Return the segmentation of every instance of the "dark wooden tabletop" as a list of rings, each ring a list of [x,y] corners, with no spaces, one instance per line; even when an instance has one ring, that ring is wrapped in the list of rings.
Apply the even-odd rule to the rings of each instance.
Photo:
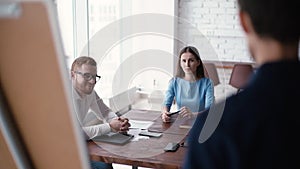
[[[137,141],[131,141],[123,145],[117,145],[109,143],[89,141],[87,142],[89,154],[91,159],[96,161],[100,161],[108,163],[115,163],[129,165],[136,167],[140,166],[145,167],[160,169],[180,169],[182,165],[184,158],[185,153],[187,148],[180,146],[176,152],[166,152],[162,149],[170,142],[175,142],[180,144],[185,141],[186,137],[188,133],[189,129],[179,127],[181,123],[186,122],[186,120],[178,118],[174,116],[171,123],[163,123],[160,116],[160,113],[153,111],[149,111],[144,114],[144,119],[150,119],[146,116],[152,117],[153,125],[149,127],[149,130],[157,131],[163,133],[161,137],[157,138],[150,137],[149,139],[141,139]],[[141,114],[137,114],[136,116],[132,116],[130,119],[137,117],[141,120]],[[133,115],[140,112],[131,112]],[[157,113],[155,119],[154,117],[153,113]]]

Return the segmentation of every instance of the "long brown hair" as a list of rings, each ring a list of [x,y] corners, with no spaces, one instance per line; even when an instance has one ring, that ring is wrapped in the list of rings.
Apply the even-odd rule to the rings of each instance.
[[[182,49],[181,50],[179,53],[179,57],[177,65],[177,70],[176,77],[182,77],[180,78],[184,77],[185,74],[180,65],[181,57],[182,54],[185,53],[189,52],[190,53],[194,55],[197,61],[198,60],[200,63],[198,67],[197,66],[196,74],[196,78],[199,79],[203,77],[204,77],[204,68],[203,63],[200,57],[200,55],[197,49],[198,48],[196,48],[192,46],[187,46]]]

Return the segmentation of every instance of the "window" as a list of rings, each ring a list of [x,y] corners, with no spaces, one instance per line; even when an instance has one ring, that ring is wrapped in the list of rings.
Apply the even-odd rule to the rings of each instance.
[[[130,0],[126,1],[96,0],[57,0],[57,6],[59,18],[66,55],[68,56],[68,62],[69,66],[76,57],[83,55],[93,56],[98,64],[98,74],[102,76],[101,80],[96,84],[95,89],[101,97],[108,98],[116,94],[135,86],[140,87],[146,90],[152,90],[153,88],[165,90],[167,83],[173,74],[174,42],[173,33],[174,35],[174,0],[168,0],[164,1],[156,0]]]

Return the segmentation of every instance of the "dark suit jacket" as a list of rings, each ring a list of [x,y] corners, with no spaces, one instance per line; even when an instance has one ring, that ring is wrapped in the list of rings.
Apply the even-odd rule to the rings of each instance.
[[[222,109],[224,109],[221,119],[212,135],[203,143],[198,143],[199,135],[206,120],[209,110],[199,115],[190,132],[188,137],[189,145],[185,159],[183,169],[214,169],[218,168],[223,169],[246,169],[244,168],[255,169],[259,168],[268,169],[274,169],[279,168],[281,169],[300,168],[300,121],[299,117],[300,113],[300,65],[299,61],[283,61],[265,64],[258,68],[245,89],[238,94],[231,96],[222,104],[216,104],[215,106],[219,107],[223,105]]]

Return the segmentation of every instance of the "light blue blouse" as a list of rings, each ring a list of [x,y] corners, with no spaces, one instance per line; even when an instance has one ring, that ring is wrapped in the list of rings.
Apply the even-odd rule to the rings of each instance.
[[[194,82],[190,82],[183,79],[176,77],[178,78],[173,78],[170,80],[168,88],[165,94],[164,105],[170,109],[175,96],[175,98],[178,109],[184,106],[188,107],[192,112],[199,112],[210,107],[214,100],[214,86],[212,81],[208,78],[202,78],[199,80]]]

